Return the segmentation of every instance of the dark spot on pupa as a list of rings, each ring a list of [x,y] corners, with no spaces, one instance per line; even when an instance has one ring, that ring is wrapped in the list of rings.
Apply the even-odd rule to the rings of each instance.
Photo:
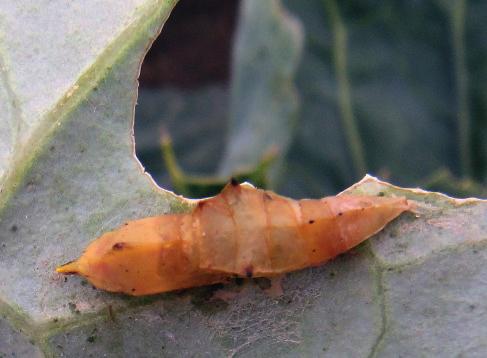
[[[125,222],[124,225],[127,226],[130,224],[127,222]]]
[[[127,269],[125,269],[125,272],[128,273],[130,271]]]
[[[115,243],[112,247],[113,250],[121,250],[126,247],[126,243],[122,242],[119,242]]]
[[[14,224],[15,225],[12,225],[10,229],[12,233],[13,232],[17,232],[18,230],[18,226]]]
[[[308,223],[310,224],[312,224],[316,221],[312,220],[309,220]]]
[[[316,251],[316,249],[312,249],[312,252],[315,253]]]
[[[238,180],[235,178],[233,176],[230,180],[230,184],[233,186],[238,186],[239,184]]]
[[[264,192],[264,199],[269,201],[273,200],[272,196],[270,195],[266,192]]]
[[[376,195],[379,197],[381,197],[385,196],[385,193],[384,192],[380,192]]]
[[[197,208],[202,208],[206,205],[206,201],[204,199],[203,201],[199,201],[197,205],[199,207]]]
[[[132,287],[131,292],[135,292],[136,290],[137,289],[133,288]]]
[[[338,215],[338,216],[342,216],[343,214],[343,212],[339,212]]]
[[[248,266],[244,269],[245,274],[247,278],[251,278],[253,275],[253,267],[250,265]]]

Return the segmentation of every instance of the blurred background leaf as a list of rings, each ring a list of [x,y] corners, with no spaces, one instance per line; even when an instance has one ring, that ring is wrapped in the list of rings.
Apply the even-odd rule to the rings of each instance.
[[[303,34],[301,25],[287,13],[278,0],[260,1],[251,0],[242,2],[237,32],[233,52],[230,113],[230,126],[225,154],[220,169],[221,173],[228,175],[244,166],[254,165],[259,161],[263,153],[275,147],[283,160],[295,131],[297,115],[298,98],[293,82],[295,73],[302,50]],[[279,169],[282,165],[281,159],[273,173],[271,183],[281,182]]]
[[[280,149],[280,157],[270,174],[270,186],[282,193],[296,197],[316,197],[341,191],[368,172],[405,186],[428,185],[456,196],[485,195],[487,152],[487,85],[487,26],[481,15],[487,13],[487,3],[479,1],[427,1],[395,2],[316,0],[302,1],[290,0],[242,1],[237,14],[227,9],[238,1],[225,2],[225,10],[209,16],[223,24],[222,18],[232,18],[227,24],[225,51],[234,51],[228,59],[226,76],[210,76],[204,84],[180,92],[185,106],[198,108],[197,116],[182,114],[177,121],[164,114],[172,103],[163,101],[153,108],[158,127],[168,126],[175,145],[175,152],[183,170],[196,174],[218,173],[228,177],[236,170],[257,165],[267,148],[274,144]],[[143,141],[138,144],[139,155],[150,171],[163,181],[168,179],[158,148],[158,140],[153,140],[150,145]],[[195,93],[205,94],[208,84],[218,88],[218,104],[207,98],[207,107],[193,98]],[[179,138],[180,134],[191,132],[190,146]],[[139,113],[144,112],[145,94],[141,92]],[[211,58],[202,62],[214,63],[216,59]],[[207,5],[219,2],[207,0]],[[225,52],[217,45],[218,53]],[[444,184],[438,186],[438,177]],[[177,21],[177,11],[172,21]]]
[[[486,61],[485,52],[481,54],[484,45],[480,38],[467,34],[485,30],[485,25],[475,20],[480,4],[471,3],[464,9],[461,0],[450,6],[432,1],[393,2],[316,0],[301,2],[289,0],[284,2],[306,27],[306,45],[304,57],[298,72],[298,84],[302,98],[300,123],[293,147],[289,155],[289,171],[286,191],[294,193],[296,188],[308,188],[303,195],[320,195],[334,191],[355,181],[367,171],[404,185],[417,185],[426,177],[445,167],[458,177],[481,180],[485,178],[484,165],[485,157],[476,149],[483,140],[476,135],[485,123],[485,111],[473,111],[472,105],[475,92],[471,89],[485,87],[478,69],[467,61],[470,53],[483,56],[484,68]],[[309,173],[306,181],[298,174],[302,171]]]

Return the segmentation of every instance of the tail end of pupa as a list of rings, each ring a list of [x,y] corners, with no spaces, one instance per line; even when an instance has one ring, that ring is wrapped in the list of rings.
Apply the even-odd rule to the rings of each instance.
[[[75,274],[79,274],[79,269],[77,260],[74,260],[57,267],[56,270],[56,272],[67,275]]]

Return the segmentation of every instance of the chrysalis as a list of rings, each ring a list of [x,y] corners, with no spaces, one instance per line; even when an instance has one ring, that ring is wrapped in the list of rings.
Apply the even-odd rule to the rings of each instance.
[[[382,229],[385,225],[405,211],[412,211],[412,204],[403,197],[397,198],[343,195],[316,200],[306,199],[297,201],[271,192],[257,189],[250,185],[231,182],[215,197],[201,200],[191,213],[159,216],[132,221],[114,231],[106,233],[91,243],[80,258],[57,268],[58,273],[84,275],[94,286],[108,291],[125,293],[131,295],[146,295],[192,287],[225,282],[232,277],[268,277],[312,266],[320,265],[357,245]]]

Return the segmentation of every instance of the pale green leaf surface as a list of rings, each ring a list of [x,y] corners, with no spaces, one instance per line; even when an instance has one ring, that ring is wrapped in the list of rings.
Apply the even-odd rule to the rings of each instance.
[[[110,305],[117,307],[125,304],[121,297],[107,295],[80,284],[78,280],[66,280],[54,272],[56,266],[78,256],[88,243],[103,232],[115,228],[127,220],[188,208],[186,200],[158,188],[143,170],[134,155],[133,130],[133,116],[140,63],[150,43],[157,35],[175,2],[165,0],[114,4],[94,2],[79,4],[71,2],[68,6],[43,4],[5,3],[0,8],[2,18],[9,21],[8,25],[2,21],[2,81],[0,91],[7,115],[0,118],[2,138],[12,139],[0,148],[3,174],[0,191],[0,310],[16,327],[21,327],[37,341],[54,319],[59,320],[79,314],[98,311]],[[37,57],[22,52],[21,43],[40,52]]]
[[[277,299],[270,298],[254,285],[246,286],[240,296],[227,303],[217,300],[207,302],[203,305],[192,303],[187,294],[156,302],[149,307],[116,316],[118,324],[114,325],[101,320],[66,333],[62,332],[52,338],[52,346],[68,347],[67,352],[73,354],[83,346],[87,346],[88,352],[96,356],[104,352],[116,352],[108,356],[116,356],[122,352],[128,352],[126,356],[135,355],[156,356],[163,353],[169,356],[201,356],[224,357],[233,355],[249,357],[255,356],[290,357],[303,353],[313,356],[322,354],[324,346],[332,352],[344,354],[367,354],[381,330],[380,313],[380,301],[373,299],[377,295],[373,268],[370,259],[362,255],[358,257],[347,256],[318,269],[301,271],[287,276],[283,283],[285,295]],[[94,330],[99,344],[87,345],[83,342]],[[145,340],[132,333],[141,331]]]
[[[41,351],[34,344],[34,342],[29,341],[28,337],[27,337],[20,332],[13,328],[6,319],[0,317],[0,357],[30,357],[35,358],[42,357]]]
[[[45,120],[49,113],[63,97],[73,92],[77,79],[90,68],[106,48],[129,26],[141,16],[140,8],[155,4],[155,1],[134,0],[124,1],[119,4],[98,1],[72,2],[44,0],[46,1],[25,2],[5,1],[0,6],[0,78],[1,88],[0,93],[2,116],[1,133],[0,182],[24,146],[37,139],[31,137],[42,135],[39,131],[45,124]]]
[[[198,299],[203,288],[153,297],[143,307],[115,312],[112,321],[105,315],[68,330],[59,331],[50,338],[49,343],[57,354],[63,352],[72,355],[82,349],[95,356],[108,352],[108,356],[133,355],[155,356],[162,355],[227,357],[232,355],[245,357],[344,356],[388,356],[400,353],[405,356],[427,354],[455,356],[465,354],[481,354],[485,349],[483,343],[487,335],[483,322],[487,319],[485,277],[487,203],[478,199],[456,200],[440,194],[399,188],[367,176],[346,192],[356,194],[405,196],[415,202],[419,214],[404,214],[363,245],[318,268],[308,269],[286,275],[282,282],[284,294],[279,298],[270,297],[254,284],[246,283],[236,297],[226,301],[216,298]],[[468,229],[462,231],[461,237],[450,227],[455,221],[468,223]],[[222,289],[225,294],[236,292],[237,287],[230,285]],[[424,250],[419,249],[418,240],[424,245]],[[85,343],[88,338],[94,342]]]

